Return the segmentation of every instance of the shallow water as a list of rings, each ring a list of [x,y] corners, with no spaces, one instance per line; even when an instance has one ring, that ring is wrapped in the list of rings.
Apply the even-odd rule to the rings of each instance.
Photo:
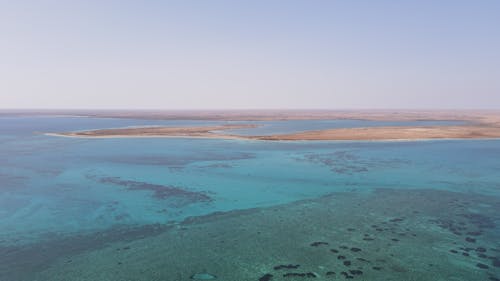
[[[26,118],[0,118],[0,280],[190,280],[191,276],[213,276],[218,280],[258,280],[268,274],[274,275],[271,280],[300,280],[310,278],[321,280],[344,280],[347,275],[360,280],[485,280],[498,277],[500,192],[500,140],[392,142],[277,142],[197,139],[83,139],[50,137],[34,133],[145,125],[200,125],[221,123],[198,121],[166,121],[82,118]],[[286,121],[289,128],[301,128],[302,121]],[[273,269],[275,266],[291,264],[301,267]],[[345,265],[339,255],[349,258],[351,265]],[[351,121],[350,128],[367,124]],[[287,273],[304,273],[305,277],[295,276]],[[360,248],[361,252],[351,252],[351,247]],[[313,246],[314,241],[329,243]]]

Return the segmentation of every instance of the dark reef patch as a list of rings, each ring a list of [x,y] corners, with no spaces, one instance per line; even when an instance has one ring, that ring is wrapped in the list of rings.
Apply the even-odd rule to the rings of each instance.
[[[496,227],[496,225],[493,219],[487,216],[480,214],[474,213],[471,213],[467,214],[462,214],[461,216],[469,220],[468,221],[468,222],[476,226],[477,228],[482,229],[492,229]]]
[[[500,258],[496,257],[495,256],[492,260],[492,265],[495,267],[500,267]]]
[[[476,241],[476,239],[470,237],[466,237],[465,240],[466,241],[471,243],[475,243]]]
[[[158,155],[125,156],[115,157],[107,157],[97,160],[105,162],[122,163],[139,165],[164,166],[170,168],[181,169],[190,164],[205,161],[229,161],[250,159],[255,158],[255,154],[246,152],[231,152],[230,154],[222,153],[224,154],[208,152],[196,154],[191,154],[187,157],[186,155],[171,155],[166,156]]]
[[[314,242],[310,244],[311,245],[309,246],[316,247],[323,245],[329,245],[329,244],[328,242],[324,242],[318,241],[320,242]]]
[[[475,265],[479,268],[483,269],[487,269],[490,267],[487,265],[482,263],[478,263]]]
[[[288,277],[301,277],[312,278],[316,278],[316,274],[312,273],[313,272],[309,272],[305,273],[289,273],[283,274],[283,277],[287,278]]]
[[[312,153],[304,155],[303,158],[297,158],[296,161],[306,161],[312,163],[320,164],[328,167],[333,172],[339,174],[351,175],[355,174],[368,172],[373,169],[384,167],[398,167],[404,165],[408,165],[411,161],[400,159],[363,158],[351,151],[345,150],[347,151],[338,151],[331,153],[312,154]]]
[[[271,274],[266,274],[259,278],[259,281],[270,281],[272,279],[273,275]]]
[[[483,253],[487,251],[484,247],[478,247],[477,246],[476,251],[479,252]]]
[[[347,279],[352,279],[355,277],[353,276],[348,274],[348,273],[344,271],[340,273],[342,274],[340,275],[342,275]]]
[[[296,269],[300,267],[300,265],[296,264],[298,265],[289,264],[287,265],[280,265],[276,266],[273,268],[274,270],[289,269]]]
[[[171,199],[172,206],[179,207],[194,203],[207,202],[212,202],[213,198],[202,192],[196,192],[187,190],[179,187],[147,183],[138,181],[124,180],[118,177],[100,177],[89,175],[87,175],[87,178],[105,184],[110,184],[124,186],[130,191],[142,190],[151,191],[153,192],[153,197],[160,200],[166,200]]]
[[[353,275],[362,275],[363,273],[363,271],[359,270],[349,270],[349,274],[350,273]]]

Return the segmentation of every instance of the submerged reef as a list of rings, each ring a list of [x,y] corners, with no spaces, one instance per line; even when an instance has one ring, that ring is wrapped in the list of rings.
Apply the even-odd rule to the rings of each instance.
[[[308,272],[304,273],[287,273],[283,274],[283,277],[300,277],[315,278],[317,277],[316,274],[315,274],[311,272]]]
[[[17,248],[0,249],[0,280],[44,280],[59,281],[74,280],[76,275],[81,281],[94,281],[108,272],[114,273],[106,276],[109,281],[133,280],[141,281],[158,280],[188,280],[197,272],[217,276],[217,280],[261,281],[300,280],[369,280],[374,281],[397,280],[455,280],[459,281],[480,280],[498,281],[500,274],[500,237],[496,224],[500,219],[500,201],[497,197],[433,190],[408,190],[378,189],[370,193],[344,192],[278,206],[223,212],[187,219],[149,236],[106,233],[92,238],[104,239],[99,248],[90,248],[84,243],[92,243],[92,239],[59,240],[51,244],[41,244],[36,250],[21,252]],[[31,275],[17,277],[24,268],[31,268]],[[466,241],[466,237],[473,238],[475,242]],[[463,233],[458,236],[454,231]]]
[[[102,159],[107,162],[110,161],[113,163],[121,163],[137,165],[147,165],[162,166],[175,169],[182,169],[186,166],[192,164],[207,161],[222,161],[219,163],[224,165],[226,161],[241,160],[256,158],[254,153],[232,151],[232,152],[225,151],[222,153],[213,152],[209,153],[191,153],[188,155],[174,155],[170,154],[167,156],[158,155],[158,156],[153,155],[145,156],[147,155],[133,156],[124,155],[117,157],[110,157],[108,156]]]
[[[287,269],[296,269],[300,267],[300,265],[296,264],[297,265],[289,264],[287,265],[280,265],[276,266],[273,268],[274,270]]]
[[[360,173],[365,173],[377,168],[386,167],[397,167],[410,164],[410,161],[402,159],[363,158],[355,152],[357,151],[344,150],[346,151],[338,151],[331,153],[326,153],[316,154],[312,153],[304,154],[302,158],[296,158],[295,161],[303,161],[320,164],[328,167],[333,172],[339,174],[353,175]]]
[[[190,191],[180,187],[154,184],[144,182],[128,180],[124,180],[119,177],[99,177],[91,175],[87,175],[87,178],[105,184],[110,184],[127,187],[125,188],[130,191],[144,190],[153,192],[153,197],[159,200],[171,200],[170,204],[174,207],[181,207],[192,203],[211,202],[214,200],[204,192],[200,192]]]
[[[317,247],[323,245],[329,245],[329,243],[327,242],[314,242],[310,244],[310,246],[315,247]]]
[[[259,281],[268,281],[272,280],[273,276],[272,274],[266,274],[259,278]]]

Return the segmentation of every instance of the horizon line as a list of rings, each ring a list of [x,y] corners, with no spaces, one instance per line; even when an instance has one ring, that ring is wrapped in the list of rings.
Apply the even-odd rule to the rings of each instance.
[[[275,110],[282,111],[342,111],[365,110],[381,111],[388,110],[415,111],[469,111],[474,110],[495,111],[500,110],[500,107],[496,108],[473,108],[475,107],[467,108],[429,108],[421,107],[415,108],[393,107],[382,108],[380,107],[371,108],[367,107],[323,108],[249,108],[70,108],[72,107],[64,108],[35,108],[28,107],[24,108],[20,107],[18,108],[0,108],[0,111],[74,111],[271,111]]]

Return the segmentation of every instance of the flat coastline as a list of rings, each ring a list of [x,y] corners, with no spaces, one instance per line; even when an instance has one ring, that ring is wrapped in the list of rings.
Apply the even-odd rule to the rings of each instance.
[[[471,111],[436,111],[426,110],[418,111],[375,110],[343,111],[309,110],[278,111],[274,112],[262,110],[252,111],[168,111],[162,112],[150,111],[96,112],[85,116],[92,117],[117,118],[147,118],[171,120],[176,119],[237,121],[246,120],[249,124],[231,124],[211,126],[177,127],[165,127],[159,126],[151,127],[117,128],[70,132],[47,133],[47,135],[56,136],[88,138],[126,138],[149,137],[178,137],[228,139],[280,141],[304,141],[353,140],[372,141],[451,139],[493,139],[500,138],[500,111]],[[250,121],[277,120],[325,120],[328,119],[349,119],[377,121],[464,121],[464,125],[444,126],[405,126],[383,127],[345,128],[313,130],[287,134],[278,134],[262,136],[247,136],[224,133],[225,130],[252,128],[259,126]],[[71,112],[62,112],[58,111],[54,113],[67,115]],[[82,116],[83,112],[79,111],[75,115]],[[44,112],[45,116],[49,112]]]
[[[73,132],[51,133],[45,133],[45,135],[66,137],[89,138],[119,138],[162,137],[179,137],[202,138],[223,138],[234,139],[241,138],[238,136],[213,133],[215,131],[220,131],[236,129],[245,129],[258,127],[254,124],[227,124],[225,125],[205,126],[183,127],[165,127],[161,126],[147,127],[117,128],[82,131]]]
[[[68,110],[48,110],[50,109],[38,110],[34,109],[28,110],[5,109],[0,111],[0,116],[55,116],[78,117],[113,118],[147,119],[150,120],[206,120],[229,121],[266,121],[289,120],[325,120],[342,119],[378,121],[428,121],[437,120],[462,121],[462,120],[481,123],[495,123],[500,124],[500,110],[422,110],[390,109],[330,110],[288,109],[290,110],[278,109],[272,109],[254,110],[250,109],[240,110]]]

